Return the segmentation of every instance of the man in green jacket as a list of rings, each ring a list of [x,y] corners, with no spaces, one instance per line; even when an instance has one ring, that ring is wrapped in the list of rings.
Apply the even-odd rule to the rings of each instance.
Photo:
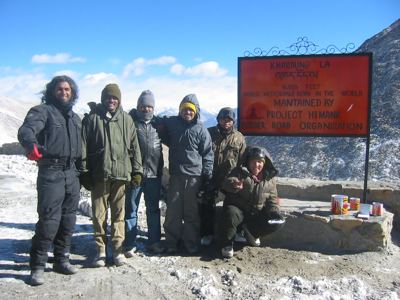
[[[83,145],[82,156],[82,168],[81,183],[91,192],[94,233],[95,242],[97,247],[97,256],[92,266],[97,267],[105,266],[106,258],[106,244],[107,210],[110,205],[111,211],[111,237],[114,263],[118,266],[125,264],[126,260],[123,251],[123,243],[125,236],[124,218],[125,214],[125,184],[131,182],[136,185],[140,184],[143,172],[140,152],[135,125],[128,113],[124,112],[121,106],[121,93],[117,84],[108,84],[103,90],[101,96],[101,104],[93,105],[91,112],[85,116],[82,122],[82,141]]]
[[[214,155],[214,160],[212,182],[205,190],[202,201],[200,205],[201,219],[201,244],[206,246],[210,245],[214,237],[216,202],[220,201],[222,197],[218,197],[219,191],[224,180],[233,169],[240,164],[241,159],[246,147],[245,137],[234,127],[236,117],[233,109],[229,107],[224,107],[219,112],[217,116],[218,125],[208,128],[212,140],[212,144]]]

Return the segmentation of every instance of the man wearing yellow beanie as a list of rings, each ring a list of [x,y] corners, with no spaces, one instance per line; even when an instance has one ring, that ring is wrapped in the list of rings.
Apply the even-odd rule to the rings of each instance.
[[[167,252],[170,254],[177,252],[180,245],[184,247],[189,254],[194,254],[199,250],[200,240],[200,221],[197,195],[202,186],[210,180],[212,175],[213,161],[214,157],[212,149],[211,137],[208,131],[200,120],[200,107],[196,95],[190,94],[183,98],[179,106],[179,116],[165,117],[160,122],[160,136],[162,140],[169,148],[169,170],[170,176],[169,187],[167,197],[167,208],[164,226],[166,240]]]

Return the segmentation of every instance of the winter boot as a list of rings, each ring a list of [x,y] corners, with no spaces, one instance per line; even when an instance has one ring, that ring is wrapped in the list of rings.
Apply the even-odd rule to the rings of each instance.
[[[244,223],[242,227],[244,236],[251,247],[256,247],[260,246],[260,241],[258,240],[257,242],[257,238],[254,237],[247,227]]]
[[[221,249],[221,253],[224,258],[232,258],[234,253],[233,246],[231,245],[229,245]]]
[[[78,271],[79,270],[72,265],[71,265],[69,261],[63,261],[59,262],[55,261],[53,265],[53,270],[58,273],[66,275],[72,275],[77,273]]]
[[[114,264],[118,267],[125,265],[127,263],[125,255],[121,253],[118,253],[115,257],[114,255],[113,261],[114,259]]]
[[[35,269],[31,270],[29,281],[29,284],[33,286],[36,286],[44,284],[44,269]]]

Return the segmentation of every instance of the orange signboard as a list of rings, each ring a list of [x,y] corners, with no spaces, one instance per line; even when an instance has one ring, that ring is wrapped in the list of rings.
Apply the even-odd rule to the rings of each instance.
[[[367,53],[355,54],[258,57],[243,57],[238,60],[239,73],[238,80],[238,126],[241,132],[246,135],[283,135],[342,136],[365,136],[369,135],[371,70],[372,53]]]

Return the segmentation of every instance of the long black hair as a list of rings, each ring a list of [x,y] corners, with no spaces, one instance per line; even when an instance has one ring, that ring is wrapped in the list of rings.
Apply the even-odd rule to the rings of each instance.
[[[61,75],[59,76],[55,76],[50,82],[46,84],[46,89],[42,91],[42,95],[41,99],[42,103],[50,104],[51,103],[56,105],[58,104],[56,99],[54,95],[54,92],[57,85],[61,82],[68,82],[70,86],[71,90],[71,99],[69,103],[68,104],[69,107],[72,107],[76,102],[78,98],[78,87],[74,80],[71,78],[65,75]]]

